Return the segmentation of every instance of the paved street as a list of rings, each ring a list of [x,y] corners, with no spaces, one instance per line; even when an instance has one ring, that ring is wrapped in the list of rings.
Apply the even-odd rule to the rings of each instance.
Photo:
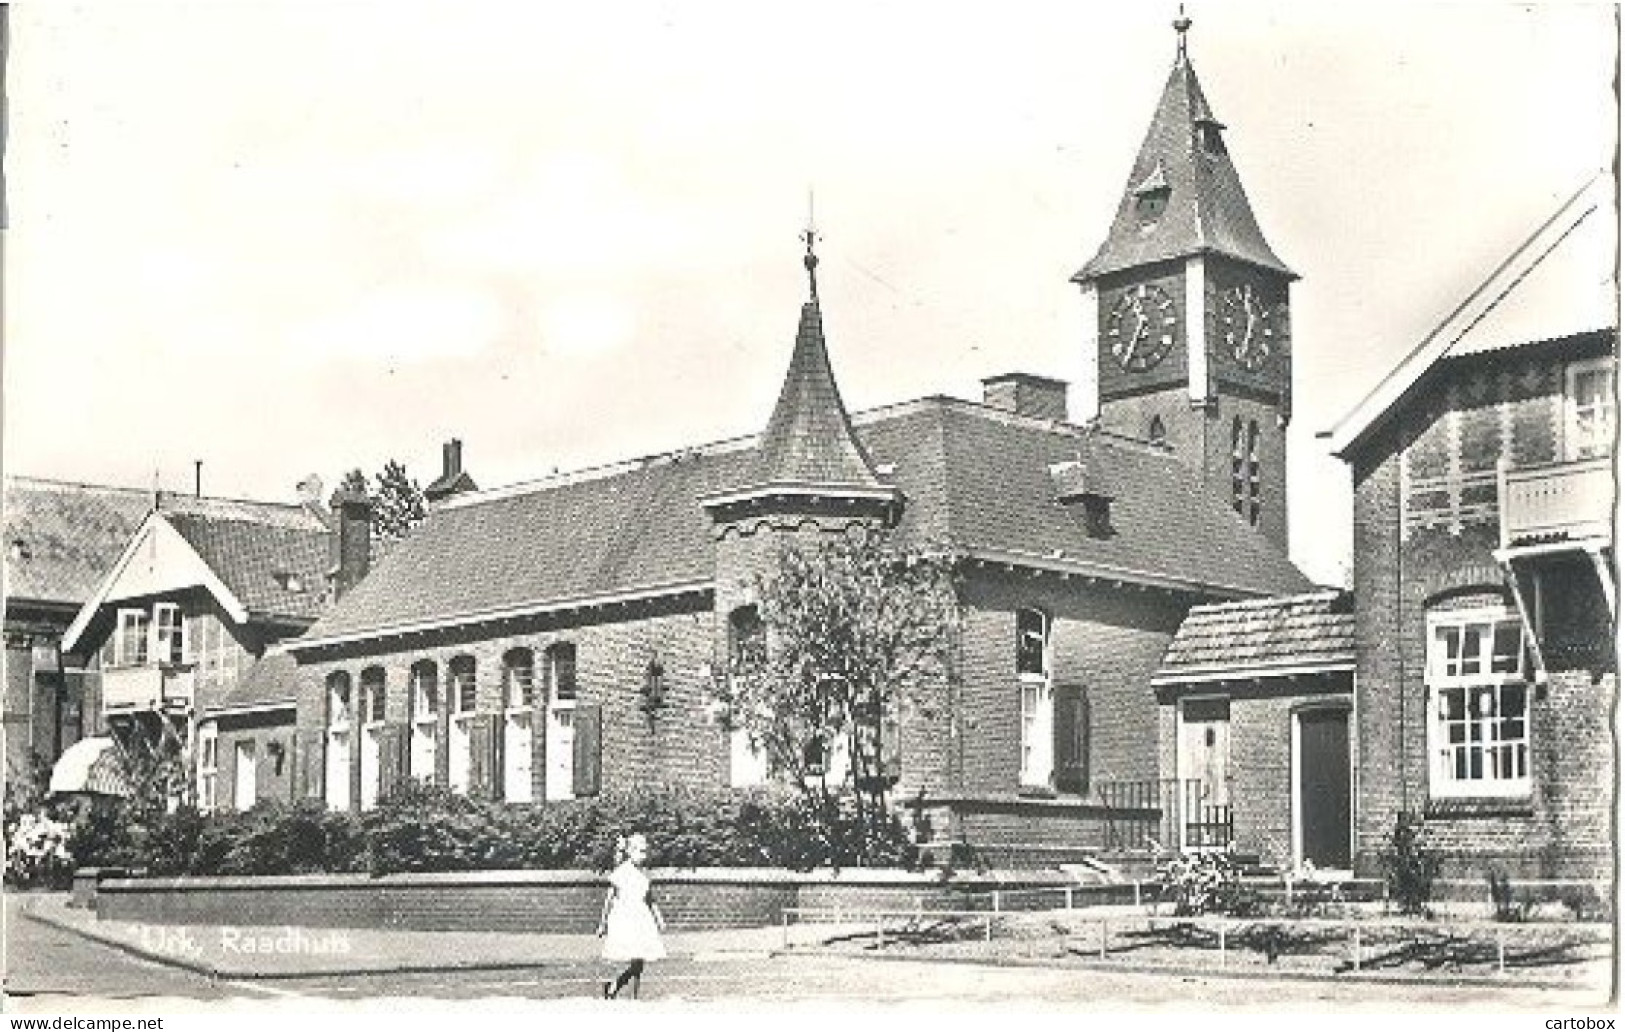
[[[1275,1005],[1309,1009],[1365,1007],[1432,1006],[1447,1008],[1575,1007],[1596,1002],[1594,994],[1507,988],[1461,987],[1204,978],[1032,967],[1005,967],[808,955],[801,956],[676,959],[652,966],[645,987],[645,1000],[669,1004],[804,1003],[886,1004],[911,1001],[955,1003],[1124,1007],[1170,1004],[1205,1007]],[[7,1006],[18,1011],[60,1012],[64,996],[127,999],[134,997],[179,997],[195,1000],[289,1000],[340,1001],[393,996],[442,999],[505,998],[584,1001],[596,998],[604,966],[587,961],[558,961],[531,970],[446,972],[218,982],[178,969],[141,960],[68,932],[29,920],[11,920],[7,928]]]

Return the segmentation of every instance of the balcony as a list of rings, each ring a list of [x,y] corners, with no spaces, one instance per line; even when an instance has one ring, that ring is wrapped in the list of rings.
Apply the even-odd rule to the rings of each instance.
[[[1607,540],[1611,537],[1614,491],[1612,456],[1603,457],[1506,470],[1500,476],[1501,546],[1505,547],[1565,541]]]
[[[112,713],[135,710],[184,709],[192,706],[194,698],[194,668],[190,665],[146,665],[103,669],[102,674],[103,712]]]

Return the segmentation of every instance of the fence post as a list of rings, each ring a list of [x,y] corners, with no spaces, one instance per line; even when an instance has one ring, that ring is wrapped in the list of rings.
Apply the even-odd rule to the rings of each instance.
[[[1065,889],[1065,909],[1069,911],[1073,910],[1074,890],[1070,886]]]
[[[1001,894],[999,890],[992,890],[992,908],[995,913],[1000,912],[1001,908]]]
[[[1219,967],[1222,969],[1226,967],[1226,927],[1225,923],[1221,922],[1218,927]]]
[[[1109,920],[1103,918],[1100,923],[1100,937],[1099,956],[1102,961],[1107,959],[1109,936]]]
[[[877,948],[883,948],[885,944],[884,935],[884,916],[877,916],[876,927],[876,944]]]
[[[1497,975],[1505,976],[1506,969],[1505,930],[1497,928]]]
[[[1141,892],[1141,885],[1139,879],[1136,878],[1133,883],[1134,906],[1138,908],[1142,905]]]
[[[1360,930],[1357,926],[1352,929],[1352,940],[1353,954],[1352,958],[1353,966],[1353,970],[1358,971],[1361,969],[1361,935]]]
[[[785,908],[781,913],[781,923],[782,933],[781,948],[785,949],[789,949],[789,922],[790,908]]]
[[[990,915],[984,915],[984,941],[991,942],[992,936],[991,932],[992,920]]]

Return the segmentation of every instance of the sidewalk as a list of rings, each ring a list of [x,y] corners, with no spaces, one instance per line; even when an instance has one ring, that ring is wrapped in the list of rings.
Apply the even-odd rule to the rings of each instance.
[[[553,964],[590,962],[598,957],[599,939],[590,935],[423,931],[394,929],[310,928],[197,925],[146,925],[116,921],[99,921],[93,912],[67,906],[67,897],[33,897],[18,902],[16,913],[23,918],[44,922],[137,956],[218,978],[267,979],[356,974],[401,973],[455,969],[533,969]],[[670,933],[664,938],[670,956],[694,959],[762,956],[781,947],[782,930],[772,927]]]

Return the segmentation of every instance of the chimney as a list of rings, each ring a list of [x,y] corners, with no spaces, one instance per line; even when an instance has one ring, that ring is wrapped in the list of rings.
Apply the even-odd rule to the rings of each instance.
[[[335,539],[336,557],[333,593],[335,600],[343,597],[365,576],[370,567],[371,554],[370,501],[364,492],[342,488],[331,497],[330,505],[336,517]]]
[[[1065,381],[1026,373],[1008,373],[983,379],[984,394],[983,403],[991,407],[1027,417],[1064,423],[1067,418],[1067,385]]]
[[[423,489],[425,500],[430,503],[437,503],[453,495],[478,489],[476,484],[463,468],[462,443],[461,439],[453,438],[443,444],[443,470],[440,476]]]

